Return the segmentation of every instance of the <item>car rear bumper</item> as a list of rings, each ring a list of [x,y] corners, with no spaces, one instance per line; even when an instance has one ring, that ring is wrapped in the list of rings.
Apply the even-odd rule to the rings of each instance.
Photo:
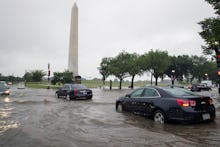
[[[90,99],[94,96],[91,94],[87,94],[89,95],[75,95],[77,96],[70,95],[70,98],[73,99]]]
[[[168,120],[172,121],[176,121],[186,123],[184,122],[189,123],[204,122],[208,121],[212,121],[214,120],[216,115],[215,112],[215,108],[213,108],[207,111],[193,111],[195,112],[191,111],[192,112],[181,110],[183,111],[178,111],[174,114],[170,115],[168,118]]]

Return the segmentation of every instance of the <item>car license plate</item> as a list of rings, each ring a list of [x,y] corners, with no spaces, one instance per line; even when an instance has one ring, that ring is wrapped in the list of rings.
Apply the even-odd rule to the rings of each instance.
[[[210,119],[210,114],[206,113],[207,114],[202,114],[203,120],[207,120]]]
[[[80,91],[83,95],[87,95],[87,91],[83,90],[85,91]]]

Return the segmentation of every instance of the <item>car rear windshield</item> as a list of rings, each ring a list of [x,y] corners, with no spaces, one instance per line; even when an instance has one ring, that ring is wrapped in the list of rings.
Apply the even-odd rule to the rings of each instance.
[[[87,87],[81,84],[75,84],[71,85],[73,89],[87,89]]]
[[[197,96],[199,95],[188,90],[181,88],[163,88],[163,90],[164,90],[172,95],[177,96]]]

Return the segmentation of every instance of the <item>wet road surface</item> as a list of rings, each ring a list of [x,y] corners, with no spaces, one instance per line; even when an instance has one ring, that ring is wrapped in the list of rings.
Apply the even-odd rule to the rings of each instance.
[[[115,90],[111,91],[107,90],[93,89],[94,96],[92,100],[80,100],[72,101],[56,98],[54,94],[56,90],[32,89],[24,89],[20,90],[15,87],[10,89],[12,91],[10,96],[0,96],[0,147],[85,147],[102,147],[106,146],[113,147],[132,147],[159,146],[163,147],[198,146],[220,146],[220,109],[218,108],[215,122],[202,124],[183,125],[179,124],[168,124],[162,125],[154,123],[152,120],[132,114],[126,113],[119,113],[115,111],[115,100],[120,96],[124,95],[131,90]]]

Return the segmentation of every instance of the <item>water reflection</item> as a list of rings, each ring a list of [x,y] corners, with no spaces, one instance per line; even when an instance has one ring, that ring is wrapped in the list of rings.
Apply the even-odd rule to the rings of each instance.
[[[4,100],[4,102],[9,103],[10,101],[9,97],[5,97]]]
[[[8,96],[3,98],[1,103],[0,104],[0,135],[1,135],[6,131],[13,128],[18,128],[18,124],[19,125],[17,121],[11,120],[10,120],[12,113],[14,109],[11,104],[10,102],[11,102],[10,98]]]
[[[10,103],[10,101],[9,97],[4,97],[3,102],[3,103],[0,108],[0,117],[1,119],[5,118],[9,118],[11,115],[13,109]]]
[[[0,121],[0,135],[1,135],[6,131],[13,128],[18,128],[19,124],[17,121]]]

